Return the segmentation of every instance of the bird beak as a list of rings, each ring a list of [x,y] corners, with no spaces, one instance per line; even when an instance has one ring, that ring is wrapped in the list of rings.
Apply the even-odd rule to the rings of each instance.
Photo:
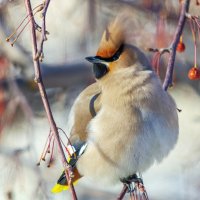
[[[99,58],[95,56],[93,57],[86,57],[85,59],[90,62],[93,63],[102,63],[104,61],[100,59]]]

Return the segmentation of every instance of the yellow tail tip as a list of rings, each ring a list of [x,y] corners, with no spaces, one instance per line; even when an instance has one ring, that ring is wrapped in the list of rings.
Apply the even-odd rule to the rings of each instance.
[[[66,185],[55,184],[55,185],[51,190],[52,193],[59,193],[65,190],[68,190],[70,188],[68,187],[70,186]],[[73,185],[76,185],[78,181],[78,180],[74,182],[73,181]]]
[[[58,193],[63,191],[64,190],[68,190],[69,186],[68,185],[64,185],[56,184],[55,185],[51,190],[52,193]]]

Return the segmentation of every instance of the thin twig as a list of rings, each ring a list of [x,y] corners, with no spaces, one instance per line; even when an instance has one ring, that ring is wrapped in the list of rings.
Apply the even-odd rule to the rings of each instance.
[[[121,192],[117,198],[117,200],[122,200],[124,197],[128,189],[128,187],[125,183],[124,186]]]
[[[66,159],[62,145],[60,139],[58,130],[52,114],[51,110],[47,96],[45,88],[43,83],[40,66],[40,63],[38,59],[33,59],[36,57],[37,53],[37,46],[36,35],[35,24],[30,0],[25,0],[26,9],[30,19],[31,19],[30,24],[31,33],[32,39],[32,48],[33,48],[32,52],[34,67],[35,75],[35,79],[38,85],[39,90],[43,103],[47,116],[51,130],[53,133],[55,137],[60,153],[64,167],[66,176],[70,189],[72,193],[72,196],[74,200],[77,200],[77,198],[71,179],[71,173],[72,173],[71,169],[66,160]]]
[[[170,47],[166,48],[159,48],[161,49],[155,48],[147,48],[148,51],[153,52],[154,52],[154,54],[152,60],[152,66],[159,77],[160,71],[160,62],[161,56],[167,53],[169,54],[171,51]]]
[[[190,26],[192,33],[194,44],[194,67],[197,67],[197,47],[196,34],[197,30],[196,29],[196,22],[191,20],[190,22]]]
[[[6,39],[7,42],[9,42],[10,38],[12,38],[17,32],[26,20],[29,16],[28,15],[26,16],[25,17],[18,26],[11,34],[12,35],[9,35]],[[39,5],[34,8],[33,7],[33,11],[39,7],[41,6],[41,4]],[[29,22],[28,20],[28,23],[24,26],[23,30]],[[35,14],[39,11],[37,11],[33,14]]]
[[[48,40],[47,39],[46,34],[47,34],[46,29],[46,15],[47,11],[50,1],[51,0],[46,0],[44,4],[44,7],[42,11],[42,19],[41,34],[41,39],[39,44],[39,48],[37,53],[36,58],[37,59],[41,58],[41,62],[43,58],[43,47],[44,41]]]
[[[179,19],[178,25],[175,33],[174,38],[172,42],[170,55],[168,64],[166,73],[165,78],[163,85],[163,89],[166,90],[167,90],[170,85],[172,85],[172,81],[174,66],[176,54],[176,50],[180,37],[182,34],[186,19],[186,13],[188,13],[190,2],[190,0],[185,0],[182,4],[181,13]]]

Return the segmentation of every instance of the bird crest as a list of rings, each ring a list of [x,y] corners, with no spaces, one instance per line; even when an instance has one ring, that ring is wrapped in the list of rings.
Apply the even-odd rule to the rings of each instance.
[[[106,28],[106,29],[103,34],[102,38],[100,42],[99,48],[96,55],[104,58],[108,58],[112,57],[115,53],[120,47],[124,42],[125,38],[125,28],[124,23],[126,19],[124,16],[118,15]]]

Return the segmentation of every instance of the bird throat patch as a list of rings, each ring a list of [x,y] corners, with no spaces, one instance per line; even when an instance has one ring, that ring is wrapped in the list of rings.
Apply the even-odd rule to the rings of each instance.
[[[108,71],[108,69],[106,65],[102,63],[94,63],[93,68],[93,72],[96,78],[99,79],[105,75]]]

